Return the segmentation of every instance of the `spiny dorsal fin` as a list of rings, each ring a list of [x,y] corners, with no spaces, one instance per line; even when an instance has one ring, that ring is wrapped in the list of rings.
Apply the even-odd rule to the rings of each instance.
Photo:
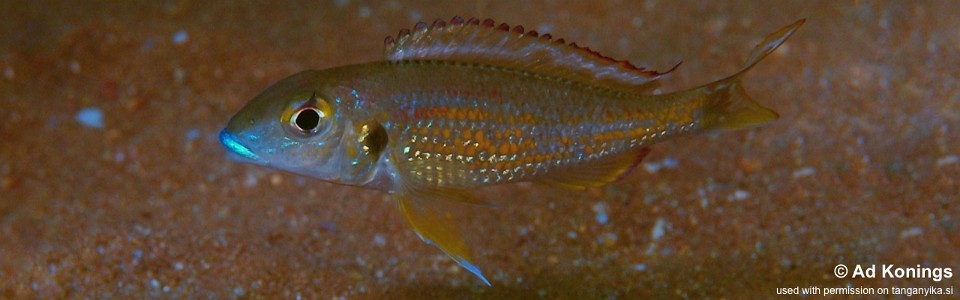
[[[414,60],[443,60],[483,64],[566,78],[572,80],[632,92],[643,92],[652,90],[658,86],[657,79],[675,69],[680,64],[665,72],[659,72],[635,66],[626,61],[619,61],[600,54],[586,47],[579,46],[574,43],[567,44],[563,39],[553,39],[550,34],[540,34],[535,31],[525,31],[522,26],[511,27],[505,23],[498,25],[491,19],[481,21],[475,18],[465,21],[459,17],[455,17],[448,23],[438,19],[431,25],[421,22],[417,23],[412,30],[404,29],[400,31],[396,39],[389,36],[385,39],[385,59],[391,61]]]

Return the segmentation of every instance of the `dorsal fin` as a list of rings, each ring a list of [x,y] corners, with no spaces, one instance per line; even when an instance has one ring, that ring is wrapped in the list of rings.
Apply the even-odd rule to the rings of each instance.
[[[630,92],[646,92],[658,87],[657,78],[674,70],[680,64],[665,72],[659,72],[634,66],[626,61],[619,61],[600,54],[586,47],[577,46],[575,42],[568,44],[562,39],[554,39],[548,34],[541,35],[535,31],[525,31],[522,26],[511,27],[505,23],[498,25],[491,19],[481,21],[475,18],[465,21],[459,17],[455,17],[448,23],[438,19],[431,25],[421,22],[417,23],[412,30],[404,29],[400,31],[396,39],[389,36],[385,39],[385,59],[391,61],[414,60],[444,60],[483,64],[566,78],[572,80]]]

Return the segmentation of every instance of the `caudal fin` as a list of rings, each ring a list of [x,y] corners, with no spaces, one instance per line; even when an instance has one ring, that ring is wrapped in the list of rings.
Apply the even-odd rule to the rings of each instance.
[[[740,81],[743,76],[760,61],[779,47],[804,23],[806,19],[802,19],[771,34],[763,41],[754,48],[743,67],[736,73],[728,77],[707,85],[709,103],[704,116],[704,127],[708,129],[741,129],[759,126],[779,118],[778,114],[756,102],[747,95]]]

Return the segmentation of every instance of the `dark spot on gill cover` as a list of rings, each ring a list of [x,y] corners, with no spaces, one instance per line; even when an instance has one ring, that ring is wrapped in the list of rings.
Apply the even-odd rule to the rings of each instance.
[[[378,157],[382,151],[386,148],[389,140],[386,130],[380,123],[373,121],[364,125],[363,134],[360,139],[367,154],[374,157]]]

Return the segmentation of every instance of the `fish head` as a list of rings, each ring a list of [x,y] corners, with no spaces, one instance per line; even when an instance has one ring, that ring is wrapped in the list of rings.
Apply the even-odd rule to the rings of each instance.
[[[266,166],[334,182],[340,182],[343,151],[340,146],[347,118],[343,116],[339,104],[342,98],[351,96],[329,80],[325,80],[329,75],[319,71],[310,70],[293,75],[276,83],[251,100],[235,115],[231,118],[227,126],[220,133],[219,138],[231,158],[238,161]]]

